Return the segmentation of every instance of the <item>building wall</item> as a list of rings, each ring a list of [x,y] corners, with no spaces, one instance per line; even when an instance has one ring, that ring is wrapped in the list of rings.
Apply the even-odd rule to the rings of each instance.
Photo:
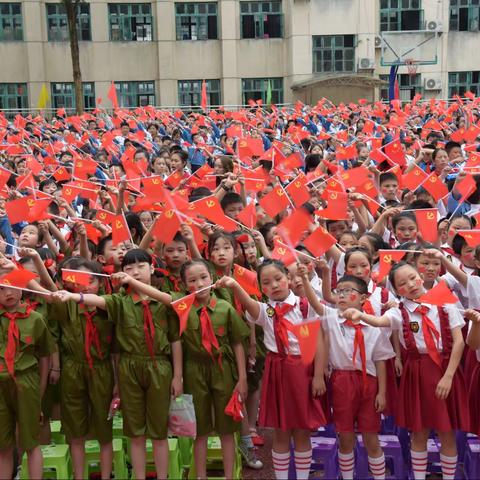
[[[238,0],[218,0],[218,40],[198,41],[176,41],[174,0],[151,0],[154,23],[154,42],[109,42],[108,2],[104,0],[90,1],[92,41],[80,43],[82,77],[85,82],[95,82],[96,96],[105,98],[111,81],[155,80],[157,104],[167,106],[178,105],[177,81],[189,79],[221,79],[222,102],[227,105],[241,104],[242,93],[241,78],[284,77],[284,101],[289,102],[297,98],[290,85],[313,78],[312,35],[356,34],[356,58],[375,58],[375,69],[366,74],[388,74],[389,68],[380,66],[380,49],[375,48],[375,38],[379,33],[379,0],[283,0],[284,36],[280,39],[241,39],[240,24],[240,8]],[[35,106],[43,83],[72,81],[69,42],[48,42],[45,1],[22,1],[24,42],[0,42],[0,57],[2,61],[0,72],[0,83],[15,82],[28,84],[29,104]],[[425,92],[424,97],[436,96],[446,98],[448,94],[448,71],[480,70],[480,56],[473,54],[480,44],[480,32],[448,32],[449,0],[423,0],[424,19],[442,22],[444,29],[439,41],[438,64],[419,67],[422,78],[438,77],[442,82],[442,91]],[[315,102],[318,89],[310,91],[310,101]],[[409,35],[404,33],[405,45],[410,45]],[[355,92],[350,92],[344,95],[349,101]],[[116,0],[115,3],[133,3],[123,0]],[[399,73],[407,73],[404,66]]]

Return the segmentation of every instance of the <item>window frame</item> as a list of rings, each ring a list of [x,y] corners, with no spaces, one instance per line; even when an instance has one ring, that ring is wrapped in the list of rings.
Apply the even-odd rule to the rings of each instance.
[[[51,104],[53,109],[64,108],[67,110],[75,110],[76,106],[76,100],[74,82],[51,82],[50,87]],[[87,112],[96,108],[95,87],[95,82],[82,82],[83,99],[84,103],[84,108]],[[61,91],[56,91],[57,86],[63,90]],[[91,91],[87,91],[89,87]],[[63,101],[58,101],[63,98]]]
[[[109,40],[115,42],[149,42],[154,41],[154,31],[153,24],[152,3],[108,3]],[[143,34],[137,37],[139,29],[143,27]],[[138,9],[140,13],[133,13],[133,9]],[[114,35],[114,31],[118,31],[118,38]],[[150,11],[147,13],[143,13],[143,9]],[[112,28],[115,24],[119,28]],[[111,11],[116,8],[116,12]]]
[[[356,52],[357,40],[356,35],[346,34],[344,35],[316,35],[312,37],[312,73],[317,74],[342,73],[354,73],[356,70],[355,59],[356,61]],[[331,68],[326,70],[325,66],[326,62],[330,62]],[[337,69],[337,62],[342,62],[342,69]],[[346,40],[353,46],[345,46]],[[338,58],[337,52],[342,52],[341,58]],[[342,40],[342,45],[337,44],[340,39]],[[347,65],[351,65],[351,68],[347,68]],[[351,59],[346,57],[351,55]]]
[[[0,109],[5,110],[16,110],[16,114],[20,110],[28,109],[28,92],[27,83],[19,82],[0,82]],[[8,90],[13,89],[11,88],[16,89],[15,94]],[[11,107],[10,100],[17,104]],[[19,95],[18,90],[20,87],[22,91]]]
[[[253,77],[251,78],[242,78],[242,101],[244,105],[247,105],[249,100],[253,100],[255,101],[261,99],[265,105],[267,102],[268,82],[271,81],[272,101],[273,104],[284,104],[284,81],[283,77],[271,77],[261,78]],[[250,91],[251,95],[247,95]],[[261,84],[260,88],[257,87]],[[250,88],[246,88],[247,85]]]
[[[448,97],[452,99],[454,95],[464,96],[465,92],[470,91],[476,95],[480,95],[480,70],[474,71],[460,71],[448,72]],[[454,75],[456,77],[455,81],[451,82]],[[465,80],[461,80],[461,76],[465,76]]]
[[[218,2],[211,2],[175,2],[175,14],[176,36],[176,41],[197,41],[218,40]],[[188,20],[188,25],[187,27],[189,31],[187,35],[183,35],[185,27],[182,23],[182,20]],[[201,35],[197,34],[202,30],[205,29],[205,33]],[[205,12],[198,11],[205,5]],[[196,35],[191,34],[194,26]],[[181,8],[185,12],[178,12]],[[214,13],[209,11],[210,9],[215,10]],[[193,12],[187,11],[193,9]],[[191,21],[195,18],[195,22]]]
[[[123,108],[136,108],[149,105],[155,106],[156,100],[155,80],[145,80],[143,81],[118,81],[114,82],[116,90],[119,106]],[[148,97],[147,103],[141,102],[142,97]],[[146,91],[150,89],[144,88],[151,85],[151,91]],[[126,103],[125,99],[129,99],[130,101]],[[153,102],[149,101],[153,98]],[[133,105],[131,100],[134,100]]]
[[[201,90],[203,81],[202,79],[192,80],[189,79],[185,80],[178,80],[177,83],[178,105],[184,108],[190,108],[199,107],[201,103]],[[220,79],[206,79],[207,103],[210,107],[215,106],[221,106],[221,84]],[[188,101],[184,101],[188,95],[190,97]],[[188,86],[188,89],[183,87]]]
[[[462,0],[462,2],[458,0],[450,0],[449,9],[449,31],[468,32],[480,32],[480,0]],[[462,11],[466,11],[468,27],[467,29],[460,29]],[[476,21],[476,27],[472,28],[472,23]],[[467,1],[466,5],[460,4]],[[476,19],[475,16],[475,9],[476,11]]]
[[[380,24],[379,26],[380,32],[389,31],[415,31],[422,30],[424,23],[424,10],[422,7],[422,0],[380,0],[379,18]],[[419,11],[418,22],[418,28],[403,28],[402,23],[406,22],[401,15],[409,12],[416,12]],[[408,2],[408,7],[404,7],[404,2]],[[387,20],[383,20],[383,15],[387,15]],[[392,7],[392,3],[398,5]],[[418,7],[414,5],[418,2]],[[382,6],[387,3],[387,7]],[[392,20],[394,16],[397,20]]]
[[[22,2],[0,2],[0,42],[9,42],[22,41],[24,40],[23,29],[23,21]],[[6,27],[11,26],[12,28],[9,37],[11,38],[6,38]],[[9,9],[8,13],[2,13],[3,7],[7,8]],[[19,8],[19,13],[13,13],[13,8]],[[6,23],[11,24],[6,26]]]
[[[240,0],[240,39],[265,39],[284,38],[284,16],[281,0],[268,0],[264,1],[252,0]],[[268,30],[269,17],[278,17],[278,23],[279,35],[272,35],[266,31],[266,26]],[[250,24],[250,30],[253,31],[253,35],[246,35],[247,17],[252,17]],[[263,9],[268,6],[268,12]],[[274,22],[270,28],[275,28]]]
[[[50,2],[45,4],[47,28],[47,37],[49,42],[65,42],[69,41],[69,35],[67,15],[63,3],[58,3]],[[92,35],[90,5],[89,3],[77,3],[76,24],[78,39],[80,41],[91,41]],[[57,21],[57,34],[53,35],[52,21]],[[51,8],[55,9],[54,14],[49,11]],[[87,22],[83,22],[86,18]],[[85,24],[84,28],[81,27]]]

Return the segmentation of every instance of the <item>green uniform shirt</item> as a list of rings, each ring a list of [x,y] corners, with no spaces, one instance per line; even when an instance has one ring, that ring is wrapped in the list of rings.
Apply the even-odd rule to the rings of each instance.
[[[150,357],[150,353],[146,342],[144,328],[144,308],[140,298],[137,294],[131,295],[122,290],[120,293],[104,296],[107,308],[109,318],[114,322],[116,339],[120,353],[125,353],[140,356]],[[178,320],[168,316],[166,307],[162,304],[153,300],[149,300],[149,307],[155,327],[155,333],[153,345],[154,355],[169,355],[171,351],[170,343],[179,340],[179,327]]]
[[[49,318],[56,319],[58,329],[59,347],[61,355],[71,357],[79,361],[86,361],[85,346],[85,341],[86,337],[85,332],[87,320],[84,311],[97,311],[92,321],[97,330],[100,347],[101,357],[93,342],[90,348],[91,357],[93,361],[105,359],[110,355],[114,331],[114,326],[112,321],[108,316],[107,312],[100,309],[90,308],[72,301],[64,303],[56,303],[50,305]]]
[[[168,293],[173,292],[179,292],[186,293],[185,287],[179,276],[178,278],[173,275],[168,275],[163,278],[162,281],[161,291]]]
[[[49,332],[43,317],[35,311],[31,311],[28,317],[24,318],[18,318],[16,321],[20,336],[19,342],[16,347],[15,366],[15,372],[22,372],[38,365],[38,359],[42,357],[48,356],[56,351],[56,346]],[[7,346],[8,338],[8,329],[10,321],[4,315],[7,311],[0,307],[0,377],[8,377],[9,375],[5,361],[5,350]],[[17,310],[18,312],[25,313],[28,307],[22,303]]]

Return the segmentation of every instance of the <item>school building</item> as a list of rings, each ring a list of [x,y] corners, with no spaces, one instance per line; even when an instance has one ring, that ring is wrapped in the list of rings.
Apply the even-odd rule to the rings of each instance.
[[[107,92],[111,82],[115,82],[120,106],[130,107],[151,104],[156,106],[199,105],[202,79],[206,79],[209,105],[239,105],[258,98],[276,103],[290,103],[298,100],[315,104],[322,96],[337,101],[355,101],[359,98],[376,99],[387,98],[389,65],[392,53],[402,49],[403,58],[421,60],[421,65],[399,66],[400,98],[409,99],[419,92],[425,97],[447,98],[470,90],[480,95],[480,63],[479,0],[233,0],[199,1],[169,0],[131,1],[86,0],[78,5],[77,25],[80,42],[80,57],[86,108],[95,108],[96,98],[102,98],[102,106],[110,107]],[[17,110],[36,107],[43,84],[48,89],[50,108],[71,107],[75,104],[66,14],[62,3],[40,0],[0,2],[0,108]]]

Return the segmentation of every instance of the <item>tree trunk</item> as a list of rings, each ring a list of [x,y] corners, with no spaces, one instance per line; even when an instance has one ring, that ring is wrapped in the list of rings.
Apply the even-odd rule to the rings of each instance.
[[[77,8],[78,0],[62,0],[65,6],[67,17],[72,64],[75,96],[76,112],[80,116],[84,110],[84,102],[82,80],[80,65],[78,34],[76,26]]]

